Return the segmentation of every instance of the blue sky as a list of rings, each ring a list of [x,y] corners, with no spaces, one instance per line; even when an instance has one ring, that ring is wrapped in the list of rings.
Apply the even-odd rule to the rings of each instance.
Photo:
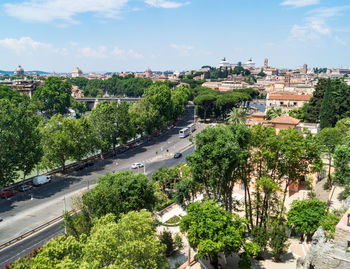
[[[306,63],[310,66],[350,67],[350,1],[345,0],[165,0],[0,0],[0,70],[14,70],[19,63],[27,70],[40,70],[62,72],[70,72],[77,65],[85,72],[128,71],[143,71],[148,67],[154,70],[187,70],[199,68],[203,65],[217,66],[221,58],[226,57],[230,62],[247,61],[251,56],[258,65],[262,65],[264,58],[268,57],[270,65],[280,67],[298,67]]]

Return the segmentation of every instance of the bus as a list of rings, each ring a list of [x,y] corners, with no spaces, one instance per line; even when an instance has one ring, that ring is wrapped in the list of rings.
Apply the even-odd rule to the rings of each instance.
[[[195,123],[191,123],[193,124],[190,124],[186,127],[189,129],[190,133],[192,133],[196,130],[196,126]]]
[[[179,136],[180,138],[184,138],[188,136],[190,133],[190,132],[189,128],[184,128],[179,131]]]

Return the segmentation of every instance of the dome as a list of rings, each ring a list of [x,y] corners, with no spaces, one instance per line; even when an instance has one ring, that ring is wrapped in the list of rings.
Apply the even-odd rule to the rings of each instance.
[[[78,67],[77,67],[73,69],[72,73],[72,77],[78,77],[83,75],[83,74],[82,70]]]
[[[24,70],[21,66],[20,64],[16,69],[15,71],[15,75],[20,75],[24,74]]]

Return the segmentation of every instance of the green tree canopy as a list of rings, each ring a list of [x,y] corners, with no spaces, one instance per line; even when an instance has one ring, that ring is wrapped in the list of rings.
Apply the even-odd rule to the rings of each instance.
[[[246,222],[237,215],[233,215],[222,208],[212,201],[206,201],[202,203],[197,202],[190,204],[187,209],[187,214],[181,219],[180,226],[181,231],[187,233],[186,236],[191,247],[192,247],[198,250],[198,256],[202,258],[209,258],[214,268],[218,268],[218,258],[221,253],[228,255],[232,254],[232,252],[247,251],[249,255],[255,255],[258,253],[250,253],[250,245],[253,243],[247,243],[244,235],[247,229]],[[255,248],[254,250],[259,250],[259,248]]]
[[[150,182],[146,176],[142,174],[135,174],[130,171],[125,171],[117,173],[107,173],[107,175],[99,178],[97,186],[93,189],[83,195],[83,201],[84,209],[91,214],[92,217],[100,217],[112,212],[118,218],[122,213],[126,213],[133,210],[138,210],[145,209],[152,210],[156,202],[155,193],[155,188],[154,184]]]
[[[63,115],[68,112],[68,109],[71,105],[71,85],[68,81],[64,81],[60,78],[56,77],[49,77],[45,82],[44,87],[38,87],[34,93],[33,99],[41,102],[41,111],[49,118],[58,113]]]
[[[291,209],[288,211],[287,216],[289,225],[293,226],[297,232],[305,232],[309,239],[312,235],[318,228],[322,219],[326,216],[327,212],[327,207],[326,203],[318,200],[296,200],[292,202]]]

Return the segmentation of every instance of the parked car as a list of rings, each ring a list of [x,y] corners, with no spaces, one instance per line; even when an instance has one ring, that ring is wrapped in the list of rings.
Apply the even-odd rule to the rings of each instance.
[[[175,159],[177,159],[182,157],[182,153],[175,153],[174,156]]]
[[[0,222],[4,221],[3,220],[0,216]]]
[[[94,162],[92,161],[90,161],[86,163],[85,166],[88,167],[89,167],[94,165]]]
[[[7,198],[12,196],[16,194],[16,191],[12,189],[10,190],[5,190],[1,192],[1,197],[3,198]]]
[[[140,146],[145,143],[143,140],[141,140],[136,143],[135,144],[136,146]]]
[[[21,185],[19,188],[19,191],[23,191],[22,192],[32,189],[33,186],[31,185],[23,184],[25,185]]]
[[[135,144],[130,144],[129,147],[129,149],[133,149],[136,148]]]
[[[117,154],[121,154],[125,152],[130,148],[127,147],[122,147],[117,150]]]
[[[33,185],[35,186],[39,186],[44,184],[47,183],[51,182],[51,181],[50,177],[49,177],[45,175],[41,175],[41,176],[34,177],[33,180]]]
[[[133,169],[141,168],[145,166],[141,163],[133,163],[131,167]]]
[[[159,137],[160,135],[160,133],[159,132],[155,132],[154,135],[154,137]]]

